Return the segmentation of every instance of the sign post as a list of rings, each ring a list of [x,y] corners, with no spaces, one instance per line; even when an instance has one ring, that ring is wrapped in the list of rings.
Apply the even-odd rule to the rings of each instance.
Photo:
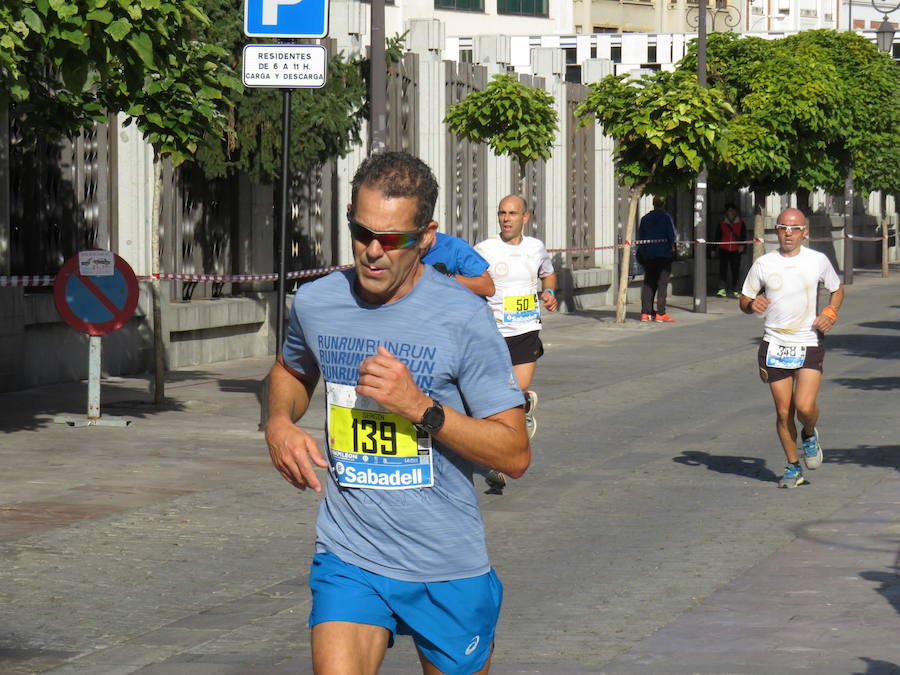
[[[100,417],[101,336],[120,328],[131,318],[137,305],[139,294],[137,280],[132,269],[126,261],[111,251],[90,250],[81,252],[66,261],[57,276],[54,285],[54,296],[56,307],[63,320],[76,330],[89,335],[88,390],[87,418],[68,416],[55,417],[54,421],[76,427],[93,426],[126,426],[131,422],[117,417]]]
[[[244,49],[243,68],[243,84],[249,87],[277,87],[283,89],[281,201],[278,264],[279,280],[277,286],[276,311],[276,356],[281,354],[284,337],[284,317],[286,297],[286,276],[287,216],[289,199],[291,88],[319,88],[324,86],[327,72],[327,55],[324,45],[271,44],[267,45],[246,45]],[[328,34],[329,0],[244,0],[244,34],[250,37],[289,38],[323,38]]]

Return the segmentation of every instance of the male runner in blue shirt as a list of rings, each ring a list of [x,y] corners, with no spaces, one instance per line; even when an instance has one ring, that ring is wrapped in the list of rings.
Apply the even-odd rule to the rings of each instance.
[[[475,465],[495,467],[512,476],[522,476],[531,461],[521,393],[514,377],[509,355],[485,301],[420,261],[432,242],[437,225],[432,219],[438,184],[427,165],[408,154],[390,152],[367,158],[354,177],[349,217],[355,266],[303,286],[295,296],[283,353],[271,369],[266,439],[274,466],[298,489],[326,490],[317,519],[316,551],[310,575],[313,667],[316,673],[376,673],[396,633],[413,636],[425,672],[464,675],[488,672],[503,589],[488,560],[482,520],[472,479]],[[327,421],[326,449],[294,423],[304,414],[320,377],[325,381]],[[314,468],[328,469],[322,480]]]

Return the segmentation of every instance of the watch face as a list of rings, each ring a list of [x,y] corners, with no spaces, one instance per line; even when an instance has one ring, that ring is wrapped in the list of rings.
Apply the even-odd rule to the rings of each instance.
[[[443,425],[444,421],[444,412],[442,407],[437,403],[427,410],[423,416],[422,422],[422,426],[435,431]]]

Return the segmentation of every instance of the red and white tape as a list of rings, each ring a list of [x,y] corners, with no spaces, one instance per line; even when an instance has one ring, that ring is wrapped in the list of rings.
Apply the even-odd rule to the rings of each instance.
[[[137,276],[143,280],[157,278],[161,280],[174,280],[194,282],[232,283],[237,282],[276,281],[279,277],[278,273],[251,274],[203,274],[181,273],[159,273],[161,274]],[[54,275],[16,275],[6,276],[0,275],[0,287],[8,286],[25,287],[52,286],[55,280]],[[547,249],[549,253],[573,253],[620,249],[645,244],[666,242],[666,239],[627,241],[620,244],[582,248]],[[349,269],[353,265],[341,265],[288,272],[285,276],[289,280],[319,276],[340,270]],[[774,244],[778,241],[759,238],[739,241],[709,241],[699,238],[695,240],[684,240],[676,243],[687,245],[703,244],[712,245],[732,244],[747,245],[757,243]],[[863,242],[876,242],[884,240],[885,236],[866,237],[849,234],[845,236],[829,238],[809,238],[809,242],[832,242],[847,239]]]

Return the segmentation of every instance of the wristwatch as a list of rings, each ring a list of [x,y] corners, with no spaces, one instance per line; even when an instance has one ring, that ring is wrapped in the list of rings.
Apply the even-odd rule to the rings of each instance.
[[[421,420],[419,423],[414,423],[415,428],[420,431],[429,434],[437,433],[441,429],[444,424],[445,418],[444,410],[440,402],[432,399],[433,405],[425,411]]]

